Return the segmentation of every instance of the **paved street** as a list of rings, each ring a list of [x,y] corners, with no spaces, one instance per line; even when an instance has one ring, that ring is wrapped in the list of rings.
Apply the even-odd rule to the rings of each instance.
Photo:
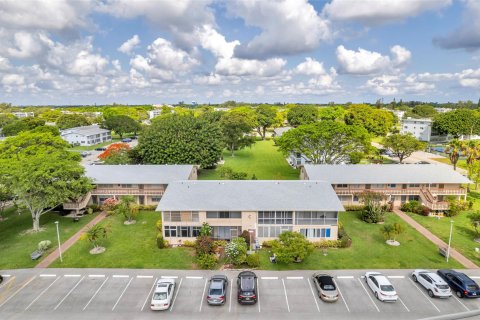
[[[411,270],[379,270],[387,275],[399,294],[400,299],[395,303],[384,303],[376,300],[362,277],[365,271],[357,270],[339,270],[331,272],[340,291],[341,298],[335,303],[325,303],[319,299],[310,278],[312,271],[288,271],[282,272],[258,271],[258,304],[250,306],[244,306],[237,303],[235,294],[237,289],[235,281],[238,271],[162,270],[88,269],[29,269],[5,271],[0,272],[6,277],[0,288],[0,319],[85,319],[93,317],[100,319],[155,319],[159,317],[171,319],[267,319],[381,319],[418,319],[450,313],[469,311],[480,309],[480,299],[459,299],[454,296],[447,299],[429,298],[425,290],[412,281],[410,277]],[[172,306],[168,311],[156,312],[150,310],[149,306],[154,282],[161,277],[175,279],[177,285]],[[226,304],[222,306],[212,307],[205,303],[208,277],[218,273],[227,275],[229,279]],[[480,269],[464,271],[476,279],[480,279]]]

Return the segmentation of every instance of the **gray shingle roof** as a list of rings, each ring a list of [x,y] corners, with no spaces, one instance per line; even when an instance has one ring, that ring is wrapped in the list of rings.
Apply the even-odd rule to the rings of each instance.
[[[343,206],[329,183],[322,181],[274,181],[259,180],[255,181],[223,180],[217,181],[178,181],[170,183],[157,208],[157,211],[249,211],[276,210],[283,210],[292,211],[297,210],[344,211]]]
[[[99,134],[107,132],[111,132],[110,130],[101,128],[97,125],[89,125],[91,126],[86,126],[78,127],[62,130],[62,135],[73,134],[71,133],[76,134],[83,135],[87,136],[95,134]]]
[[[290,130],[291,129],[293,128],[291,127],[278,127],[280,128],[276,128],[273,130],[276,136],[279,137],[283,135],[283,133],[284,133]]]
[[[193,165],[91,165],[86,167],[86,176],[92,178],[96,184],[167,184],[177,180],[187,180],[193,169]]]
[[[328,181],[333,184],[385,184],[418,183],[471,183],[468,179],[446,165],[426,164],[404,164],[354,165],[311,165],[307,164],[304,167],[310,180],[323,180]]]

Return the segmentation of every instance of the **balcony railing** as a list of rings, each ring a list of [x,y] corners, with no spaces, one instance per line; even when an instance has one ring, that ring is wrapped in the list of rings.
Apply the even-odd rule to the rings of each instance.
[[[156,195],[160,196],[164,194],[164,189],[154,189],[150,188],[150,189],[128,188],[97,188],[93,190],[92,191],[92,195]]]
[[[66,210],[77,210],[85,208],[90,200],[91,196],[91,192],[88,193],[78,201],[74,202],[68,202],[63,204],[63,208]]]
[[[390,189],[388,188],[376,189],[370,188],[372,189],[358,188],[334,188],[335,192],[339,195],[349,195],[354,194],[361,193],[365,191],[379,192],[391,195],[419,195],[421,188],[412,188],[402,189],[394,188]],[[432,194],[437,195],[465,195],[467,192],[467,190],[462,188],[450,189],[445,189],[431,188],[427,190],[429,190]]]

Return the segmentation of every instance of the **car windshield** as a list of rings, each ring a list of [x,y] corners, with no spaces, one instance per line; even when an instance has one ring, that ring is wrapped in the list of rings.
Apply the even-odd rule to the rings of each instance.
[[[324,284],[321,286],[323,290],[335,290],[335,289],[334,285],[328,284]]]
[[[447,289],[450,287],[447,285],[438,284],[437,286],[436,284],[437,288],[442,289]]]
[[[222,293],[222,289],[210,289],[209,295],[221,295]]]
[[[167,298],[167,293],[165,292],[155,292],[153,298],[153,300],[166,300]]]
[[[381,290],[386,292],[390,292],[394,291],[394,290],[393,286],[389,285],[381,285],[380,288]]]

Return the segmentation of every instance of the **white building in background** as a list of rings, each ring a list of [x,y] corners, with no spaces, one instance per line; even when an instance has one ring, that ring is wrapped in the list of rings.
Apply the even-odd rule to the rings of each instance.
[[[402,119],[402,123],[400,132],[403,134],[407,134],[409,133],[416,137],[418,140],[423,141],[430,142],[431,138],[432,126],[433,120],[429,119],[422,119],[409,118],[405,119]]]
[[[13,115],[18,118],[23,118],[32,117],[36,116],[34,114],[34,112],[12,112]]]
[[[109,130],[100,128],[98,125],[91,125],[89,126],[77,127],[64,130],[61,131],[61,136],[64,140],[73,145],[86,146],[90,146],[101,143],[111,141],[111,131]]]
[[[402,120],[403,116],[405,115],[406,111],[400,110],[391,110],[392,113],[400,120]]]
[[[148,110],[149,119],[152,119],[156,117],[161,115],[162,111],[161,109],[157,109],[149,111]]]
[[[448,108],[435,108],[435,110],[439,113],[444,113],[452,111],[454,109]]]

